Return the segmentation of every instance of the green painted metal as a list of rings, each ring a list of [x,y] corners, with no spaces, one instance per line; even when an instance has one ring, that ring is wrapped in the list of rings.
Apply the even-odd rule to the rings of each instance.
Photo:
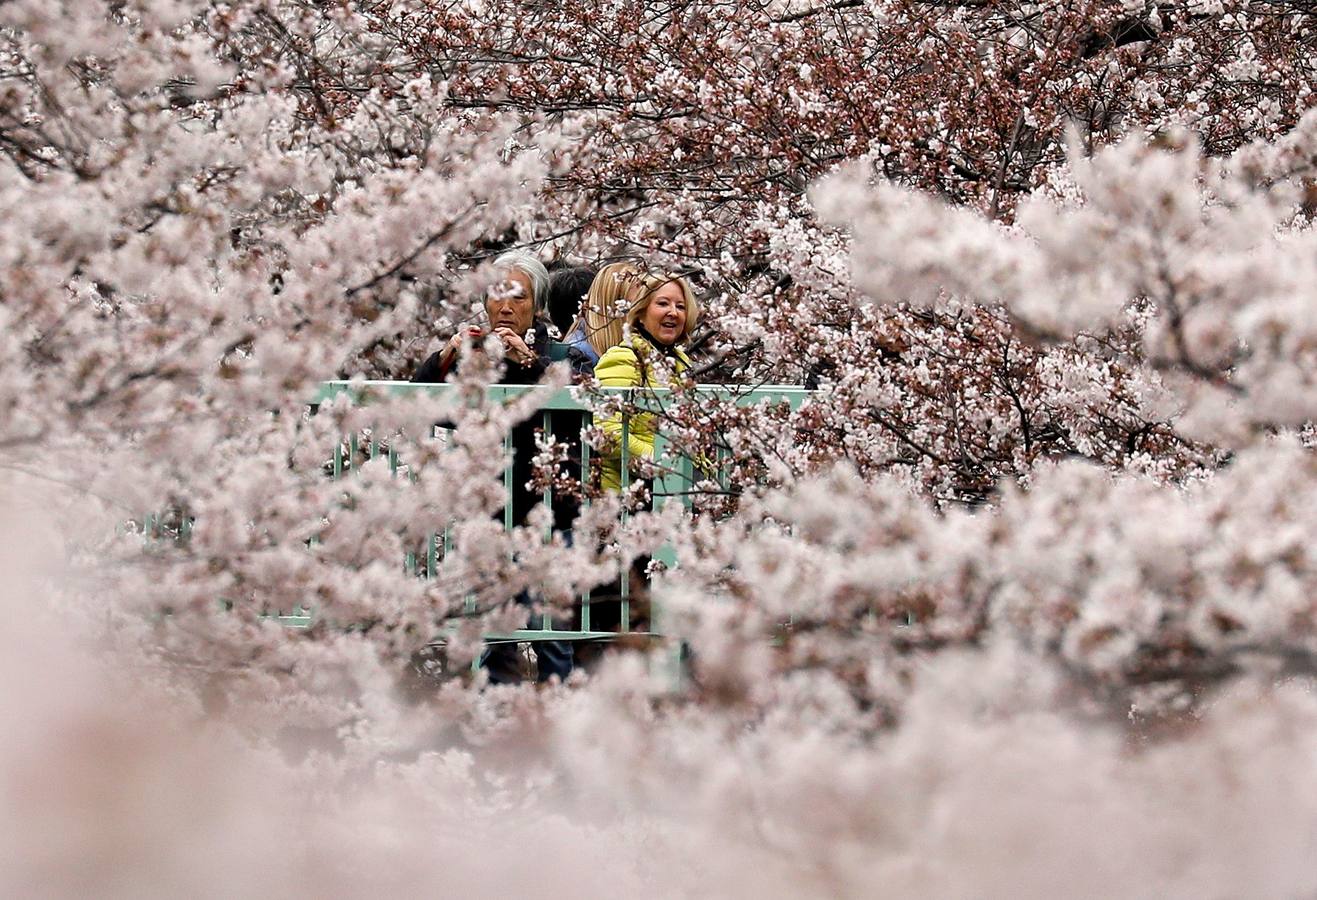
[[[556,641],[571,640],[606,640],[619,638],[619,632],[611,631],[569,631],[546,629],[526,629],[485,635],[486,642],[524,642],[544,640]],[[650,632],[633,632],[627,637],[662,638],[661,634]]]
[[[621,495],[626,498],[630,484],[630,472],[631,464],[629,446],[630,415],[623,411],[620,444],[620,481]],[[619,559],[617,570],[619,582],[620,610],[619,632],[625,633],[630,632],[629,568],[623,565]],[[626,523],[628,516],[627,508],[624,503],[621,514],[622,522]]]
[[[441,398],[457,389],[452,385],[414,385],[409,383],[352,381],[324,383],[314,401],[322,404],[346,393],[354,403],[370,403],[374,398],[421,393]],[[503,404],[529,391],[538,391],[542,411],[540,425],[546,433],[553,434],[553,411],[585,411],[566,389],[551,390],[526,386],[497,385],[486,388],[487,399]],[[662,466],[653,482],[655,508],[676,500],[690,506],[690,489],[696,482],[696,466],[690,458],[678,457]],[[591,629],[590,593],[582,594],[580,631],[555,630],[547,613],[541,620],[541,629],[525,629],[487,637],[491,640],[596,639],[615,637],[619,632],[602,632]],[[794,387],[766,386],[750,390],[723,386],[702,387],[696,391],[721,398],[734,397],[738,403],[784,402],[796,408],[810,393]],[[661,411],[671,391],[664,389],[649,390],[607,389],[603,392],[628,394],[629,407]],[[632,615],[628,569],[618,564],[621,634],[630,632]],[[620,453],[623,492],[631,486],[630,416],[624,413]],[[436,543],[433,536],[427,546],[425,576],[435,577],[438,563]],[[590,476],[591,452],[583,430],[581,475],[584,482]],[[661,431],[656,436],[655,459],[661,459],[672,449]],[[675,553],[669,545],[654,555],[669,568],[676,565]],[[452,550],[450,523],[445,523],[443,542],[444,557]],[[510,465],[504,470],[504,490],[511,498],[512,472]],[[503,516],[505,528],[512,525],[510,498]],[[723,483],[725,468],[719,464],[710,474]],[[551,508],[553,499],[551,489],[546,488],[542,501]],[[395,471],[398,464],[396,453],[390,449],[390,466]],[[413,554],[408,556],[407,567],[411,572],[417,563]],[[511,455],[510,435],[504,442],[505,454]],[[467,611],[474,611],[474,598],[467,598]],[[551,528],[545,533],[545,540],[551,540]],[[355,445],[349,442],[349,448],[355,457]]]
[[[655,437],[655,460],[669,459],[653,480],[655,509],[676,501],[689,507],[697,477],[709,476],[726,488],[728,456],[719,449],[710,470],[701,472],[695,461],[686,457],[670,457],[671,443],[660,430]],[[631,631],[629,571],[619,563],[618,570],[621,613],[620,632],[592,630],[590,591],[580,595],[580,630],[554,629],[548,615],[543,616],[540,629],[529,628],[485,636],[488,642],[559,640],[609,640]],[[322,382],[309,402],[313,408],[346,396],[354,405],[366,405],[377,399],[422,394],[442,400],[456,397],[457,385],[426,385],[403,382],[354,380]],[[532,386],[496,385],[485,388],[488,400],[502,404],[532,391],[538,394],[544,432],[553,434],[553,411],[589,412],[573,395],[572,389],[549,389]],[[791,385],[762,385],[752,388],[736,386],[706,385],[694,389],[694,394],[733,400],[738,404],[785,403],[796,409],[814,393]],[[442,530],[427,534],[421,577],[433,579],[453,549],[452,522],[444,522]],[[674,392],[669,389],[640,389],[604,388],[602,394],[625,394],[630,408],[659,412]],[[357,467],[360,436],[353,434],[336,442],[332,460],[332,478],[338,479]],[[622,492],[630,488],[630,414],[623,412],[621,451]],[[308,627],[315,618],[309,611],[295,606],[296,613],[276,615],[276,620],[289,627]],[[594,460],[586,437],[587,425],[581,429],[581,480],[588,484]],[[510,464],[504,470],[503,483],[508,498],[503,515],[504,527],[512,528],[511,494],[513,473]],[[394,478],[403,465],[393,441],[387,443],[387,463]],[[366,457],[376,459],[380,451],[379,428],[371,427]],[[143,516],[143,536],[149,539],[161,527],[155,515]],[[662,547],[654,556],[670,568],[677,564],[673,547]],[[402,563],[407,574],[418,575],[418,553],[410,550]],[[655,609],[648,637],[659,637],[659,610]],[[475,597],[467,596],[464,606],[469,614],[475,611]],[[552,507],[552,488],[545,488],[543,502]],[[511,435],[504,440],[504,452],[511,458]],[[190,533],[192,522],[184,518],[184,530]],[[545,541],[552,540],[551,528],[546,530]],[[679,668],[676,654],[671,664]]]
[[[503,451],[508,463],[504,470],[503,479],[506,501],[504,507],[504,530],[511,530],[513,526],[513,511],[512,506],[513,486],[513,474],[512,455],[511,430],[503,436]]]
[[[552,413],[548,410],[543,410],[541,418],[541,429],[543,434],[556,436],[552,423]],[[546,485],[542,495],[541,501],[546,508],[552,509],[553,500],[552,485]],[[548,524],[545,529],[544,538],[546,543],[550,542],[552,537],[552,524]]]
[[[590,476],[590,446],[587,439],[588,427],[583,425],[580,434],[581,468],[580,479],[582,484],[588,484]],[[583,632],[591,632],[591,591],[587,589],[580,597],[580,626]],[[584,494],[582,501],[582,509],[588,509],[590,502],[588,494]]]
[[[377,398],[425,394],[441,398],[458,391],[458,386],[451,384],[415,384],[407,382],[357,380],[323,381],[308,402],[312,406],[324,405],[345,394],[359,405]],[[728,385],[699,385],[692,390],[694,396],[733,398],[739,405],[753,405],[765,402],[787,403],[795,410],[815,393],[797,386],[764,384],[753,387]],[[538,392],[540,409],[584,411],[588,409],[573,398],[571,388],[552,389],[534,386],[510,385],[494,385],[486,388],[487,396],[499,403],[531,391]],[[628,395],[632,404],[638,408],[657,412],[675,391],[667,388],[597,388],[598,393]]]

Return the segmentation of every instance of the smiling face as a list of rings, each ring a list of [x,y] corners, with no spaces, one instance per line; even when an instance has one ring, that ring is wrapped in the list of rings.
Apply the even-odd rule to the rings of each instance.
[[[675,282],[667,282],[654,292],[640,320],[646,331],[666,346],[672,346],[684,336],[688,313],[685,295],[680,285]]]
[[[534,302],[531,278],[519,270],[506,271],[502,280],[490,288],[484,305],[492,328],[507,327],[519,336],[531,328],[534,318]]]

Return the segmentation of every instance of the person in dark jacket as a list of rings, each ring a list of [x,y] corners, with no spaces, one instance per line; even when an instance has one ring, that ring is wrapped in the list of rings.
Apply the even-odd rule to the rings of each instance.
[[[568,266],[550,271],[549,293],[546,307],[548,315],[556,330],[562,341],[571,329],[583,301],[596,275],[595,270],[587,266]]]
[[[498,258],[494,264],[504,278],[491,289],[484,304],[490,332],[501,340],[505,349],[505,368],[500,384],[535,384],[548,368],[548,328],[540,318],[549,278],[544,266],[532,254],[514,251]],[[536,430],[542,419],[536,414],[511,428],[512,467],[511,511],[513,525],[523,525],[532,507],[541,500],[541,494],[527,486],[533,475],[533,458],[536,454]],[[442,348],[424,361],[412,378],[412,383],[441,383],[459,368],[464,334],[459,333]],[[542,641],[533,643],[538,660],[540,682],[555,676],[565,680],[572,670],[573,653],[570,641]],[[520,682],[520,660],[515,642],[492,645],[481,659],[493,684]],[[570,529],[575,510],[569,502],[554,503],[555,528],[562,531]],[[484,328],[470,325],[475,344],[484,336]],[[541,616],[534,615],[529,627],[540,628]],[[528,605],[531,597],[523,592],[516,601]]]

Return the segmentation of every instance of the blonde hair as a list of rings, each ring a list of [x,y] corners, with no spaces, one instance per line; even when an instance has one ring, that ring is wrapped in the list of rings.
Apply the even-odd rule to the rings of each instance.
[[[641,269],[635,262],[617,262],[603,267],[596,275],[591,284],[579,313],[568,334],[580,327],[592,348],[601,356],[622,340],[624,318],[630,313],[630,305],[626,313],[618,313],[618,302],[623,299],[633,304],[635,294],[642,280]]]
[[[666,274],[647,273],[639,277],[639,284],[643,288],[634,299],[625,319],[627,327],[634,327],[643,315],[655,293],[668,283],[675,283],[680,287],[686,306],[686,317],[682,339],[689,339],[697,324],[701,312],[699,303],[694,294],[687,279],[681,276]]]

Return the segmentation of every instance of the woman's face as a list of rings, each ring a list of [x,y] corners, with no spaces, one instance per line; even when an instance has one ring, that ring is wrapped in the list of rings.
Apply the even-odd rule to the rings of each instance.
[[[490,287],[485,303],[486,311],[493,329],[507,327],[519,336],[531,328],[534,318],[534,301],[530,276],[516,269],[506,272],[502,280]]]
[[[658,289],[652,296],[641,318],[641,323],[650,334],[665,345],[675,344],[684,335],[688,312],[684,292],[677,282],[668,282]]]

